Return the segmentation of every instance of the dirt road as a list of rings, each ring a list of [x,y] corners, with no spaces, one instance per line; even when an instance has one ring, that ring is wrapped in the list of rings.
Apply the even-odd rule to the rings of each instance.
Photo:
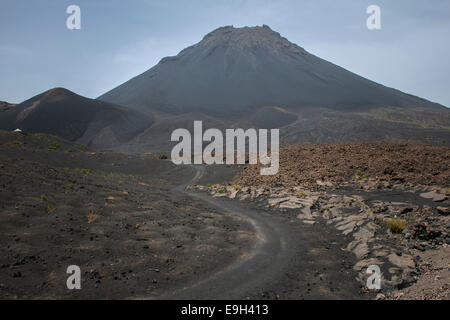
[[[203,201],[226,213],[239,216],[247,220],[253,225],[258,241],[251,251],[229,266],[207,278],[199,281],[193,285],[177,289],[157,298],[162,299],[247,299],[260,298],[278,299],[286,298],[291,299],[314,298],[358,298],[358,289],[355,281],[351,281],[352,273],[341,269],[349,258],[344,256],[335,240],[328,231],[309,228],[293,221],[271,216],[261,210],[245,207],[242,203],[222,198],[214,198],[202,193],[189,192],[184,189],[188,185],[215,178],[215,174],[223,174],[218,167],[193,166],[195,174],[192,180],[177,187],[176,189],[197,200]],[[323,249],[324,244],[327,248],[323,255],[319,254]]]

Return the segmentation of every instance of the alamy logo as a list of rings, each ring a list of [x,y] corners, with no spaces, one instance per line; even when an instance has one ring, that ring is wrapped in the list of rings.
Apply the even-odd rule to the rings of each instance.
[[[377,5],[371,5],[366,9],[366,13],[370,15],[367,19],[366,24],[367,28],[370,30],[381,30],[381,8]]]
[[[273,175],[277,173],[279,169],[279,129],[270,129],[270,153],[268,150],[268,129],[249,129],[245,131],[242,129],[226,129],[225,135],[226,153],[226,164],[246,164],[246,145],[248,145],[248,159],[250,164],[257,164],[259,158],[259,163],[265,166],[260,169],[261,175]],[[202,125],[202,121],[194,121],[193,154],[192,151],[192,140],[191,133],[185,129],[178,129],[174,130],[171,136],[171,141],[180,141],[172,150],[171,155],[171,159],[174,164],[191,164],[193,159],[193,164],[224,164],[224,159],[223,154],[224,150],[223,141],[224,140],[223,133],[218,129],[207,129],[203,134]],[[203,142],[211,142],[206,146],[203,150]]]
[[[80,30],[81,28],[81,10],[79,6],[75,5],[71,5],[66,9],[66,13],[71,15],[67,18],[66,23],[66,25],[69,30]]]
[[[378,265],[371,265],[367,268],[366,273],[371,275],[367,278],[366,287],[371,290],[380,290],[381,288],[381,271]]]
[[[67,278],[66,284],[68,289],[71,290],[77,289],[77,290],[81,289],[81,271],[79,266],[75,265],[70,265],[67,269],[66,273],[71,275]]]

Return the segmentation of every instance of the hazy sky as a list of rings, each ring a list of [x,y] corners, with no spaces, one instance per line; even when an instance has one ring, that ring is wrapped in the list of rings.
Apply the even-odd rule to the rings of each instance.
[[[450,106],[450,0],[417,1],[411,0],[309,0],[305,1],[261,0],[67,0],[0,0],[0,100],[18,103],[52,87],[65,87],[87,97],[96,97],[152,67],[163,57],[177,54],[180,50],[201,40],[204,35],[220,26],[232,25],[236,27],[266,24],[283,36],[314,54],[379,83]],[[373,3],[381,7],[382,30],[368,30],[366,26],[366,8]],[[66,26],[66,9],[71,3],[81,7],[81,30],[68,30]]]

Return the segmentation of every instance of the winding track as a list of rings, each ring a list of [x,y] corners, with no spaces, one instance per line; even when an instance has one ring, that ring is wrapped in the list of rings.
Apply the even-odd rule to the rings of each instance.
[[[205,166],[195,166],[195,177],[190,181],[175,188],[176,190],[214,206],[221,211],[240,216],[252,223],[259,240],[251,252],[245,257],[213,275],[193,285],[175,290],[158,298],[162,299],[244,299],[247,293],[253,292],[262,286],[265,282],[276,280],[295,254],[297,245],[289,230],[264,213],[241,207],[231,202],[218,198],[213,198],[207,195],[185,191],[186,186],[197,183],[205,173]]]

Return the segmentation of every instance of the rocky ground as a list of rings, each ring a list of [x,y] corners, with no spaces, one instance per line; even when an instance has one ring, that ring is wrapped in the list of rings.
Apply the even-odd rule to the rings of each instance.
[[[168,161],[157,160],[150,156],[136,156],[95,152],[49,135],[0,132],[0,299],[116,298],[157,297],[162,293],[197,281],[239,259],[252,246],[255,239],[252,226],[238,216],[226,215],[200,201],[193,199],[174,189],[175,185],[191,180],[192,170],[174,166]],[[69,265],[79,265],[82,273],[82,289],[70,291],[66,286],[66,270]]]
[[[448,187],[450,183],[450,147],[433,146],[420,143],[371,142],[356,142],[354,143],[305,144],[286,145],[280,153],[280,169],[278,174],[271,176],[260,176],[258,166],[246,166],[234,182],[239,185],[292,187],[306,187],[310,189],[318,189],[336,186],[342,187],[347,186],[368,190],[381,189],[400,189],[427,186]]]
[[[378,265],[382,273],[382,289],[378,291],[378,299],[450,299],[449,282],[450,257],[449,253],[450,237],[449,197],[450,193],[450,148],[429,146],[415,143],[381,143],[322,144],[291,145],[280,151],[280,173],[274,176],[260,176],[258,166],[245,166],[231,183],[196,185],[190,188],[210,193],[214,197],[224,197],[241,200],[277,215],[297,218],[305,224],[321,226],[327,225],[336,229],[347,239],[347,247],[341,248],[358,259],[353,268],[362,290],[372,293],[366,288],[368,276],[367,266]]]
[[[0,132],[0,299],[57,298],[156,298],[187,288],[186,294],[192,298],[202,280],[219,278],[225,269],[239,271],[234,298],[264,299],[359,298],[400,299],[449,299],[450,237],[449,199],[450,193],[449,168],[450,148],[408,143],[370,143],[293,145],[281,151],[280,173],[275,176],[260,176],[258,166],[229,167],[211,166],[198,182],[183,190],[201,168],[177,166],[154,155],[130,155],[96,152],[49,135]],[[82,291],[66,289],[67,267],[73,264],[80,266],[82,273]],[[367,290],[367,270],[369,265],[378,265],[382,273],[382,290]],[[231,283],[227,277],[212,283],[217,292]],[[250,266],[248,278],[237,268],[243,260]],[[197,290],[199,297],[213,298],[208,290]],[[262,225],[266,228],[267,239],[259,239]],[[193,191],[204,193],[199,197],[191,196]]]

